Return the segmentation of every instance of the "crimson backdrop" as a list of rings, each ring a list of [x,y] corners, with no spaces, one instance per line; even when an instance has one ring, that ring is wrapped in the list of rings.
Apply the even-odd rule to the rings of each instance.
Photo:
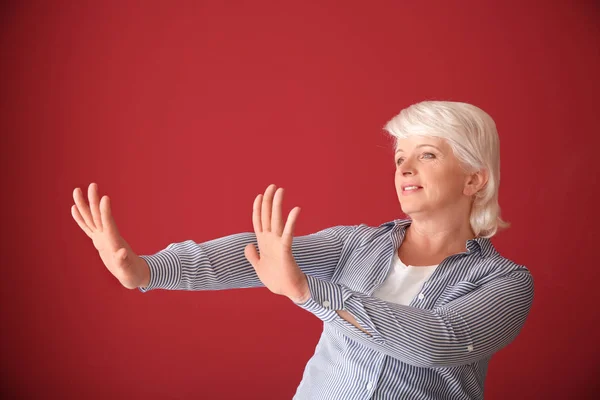
[[[581,2],[524,2],[272,1],[150,1],[56,2],[5,2],[1,19],[1,126],[3,198],[2,283],[2,398],[291,399],[323,326],[317,318],[265,289],[200,292],[157,291],[145,294],[123,288],[104,267],[88,239],[71,218],[72,190],[97,181],[102,195],[110,194],[120,231],[139,254],[151,254],[171,243],[190,239],[201,241],[251,229],[252,199],[271,182],[286,188],[285,214],[295,205],[303,207],[296,233],[301,235],[338,224],[378,224],[402,217],[393,185],[394,168],[390,142],[381,130],[385,122],[409,104],[426,99],[466,101],[480,106],[495,118],[501,136],[502,178],[500,197],[504,217],[514,226],[493,240],[503,255],[529,267],[535,278],[534,308],[519,338],[492,359],[485,388],[486,400],[584,398],[591,393],[598,373],[598,345],[591,324],[598,321],[596,247],[598,215],[595,181],[598,171],[597,124],[599,53],[598,8]]]

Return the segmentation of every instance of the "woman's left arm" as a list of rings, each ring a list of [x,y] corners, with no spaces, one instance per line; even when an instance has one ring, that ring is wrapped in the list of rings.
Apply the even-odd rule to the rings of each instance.
[[[262,283],[274,293],[285,296],[304,309],[314,314],[326,323],[331,323],[365,345],[409,364],[421,367],[449,367],[467,364],[489,357],[510,343],[519,333],[528,315],[533,299],[534,289],[532,276],[526,268],[518,269],[495,279],[440,307],[430,310],[387,302],[380,299],[353,291],[346,286],[303,273],[293,257],[292,244],[295,224],[300,211],[299,207],[293,208],[285,222],[282,217],[283,189],[271,185],[263,195],[258,195],[254,202],[252,218],[259,252],[252,243],[244,248],[244,254],[255,270]],[[362,329],[358,328],[337,313],[343,310],[351,314]]]
[[[534,293],[533,278],[527,269],[519,269],[490,281],[467,294],[440,307],[430,310],[393,303],[350,290],[346,286],[307,276],[310,298],[297,305],[314,314],[325,322],[331,323],[361,343],[407,363],[421,367],[449,367],[467,364],[489,357],[512,342],[519,333],[530,311]],[[356,321],[351,321],[346,312]]]

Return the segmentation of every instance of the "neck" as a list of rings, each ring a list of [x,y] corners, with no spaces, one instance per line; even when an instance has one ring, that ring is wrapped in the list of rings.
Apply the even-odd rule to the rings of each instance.
[[[430,254],[441,254],[439,255],[453,254],[466,251],[466,244],[467,240],[475,238],[475,235],[471,228],[469,218],[449,216],[432,218],[416,216],[411,217],[412,221],[411,225],[407,228],[404,240],[405,241],[421,251],[425,251]]]

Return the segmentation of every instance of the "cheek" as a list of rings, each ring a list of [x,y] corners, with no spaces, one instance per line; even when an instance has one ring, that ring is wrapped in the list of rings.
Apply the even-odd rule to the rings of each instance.
[[[432,169],[428,178],[429,185],[428,196],[431,200],[436,202],[443,201],[454,200],[462,194],[462,182],[454,171],[441,170]]]
[[[446,188],[440,185],[436,185],[434,186],[429,188],[428,193],[428,198],[432,201],[437,203],[442,201],[446,198],[447,198],[446,192]]]
[[[394,180],[394,184],[395,182],[396,189],[400,189],[400,182],[403,174],[399,173],[399,169],[397,169],[395,173]]]

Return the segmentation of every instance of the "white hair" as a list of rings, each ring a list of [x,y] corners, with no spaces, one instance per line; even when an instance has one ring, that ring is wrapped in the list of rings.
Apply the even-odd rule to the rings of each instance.
[[[470,216],[470,224],[476,236],[480,237],[491,238],[501,229],[507,228],[511,224],[501,219],[498,198],[500,178],[499,140],[495,122],[485,111],[471,104],[459,102],[441,101],[425,101],[411,105],[404,109],[387,123],[384,128],[394,138],[394,147],[397,148],[398,139],[413,136],[427,136],[445,139],[452,149],[457,158],[470,173],[484,169],[488,171],[488,180],[486,184],[475,196]]]

